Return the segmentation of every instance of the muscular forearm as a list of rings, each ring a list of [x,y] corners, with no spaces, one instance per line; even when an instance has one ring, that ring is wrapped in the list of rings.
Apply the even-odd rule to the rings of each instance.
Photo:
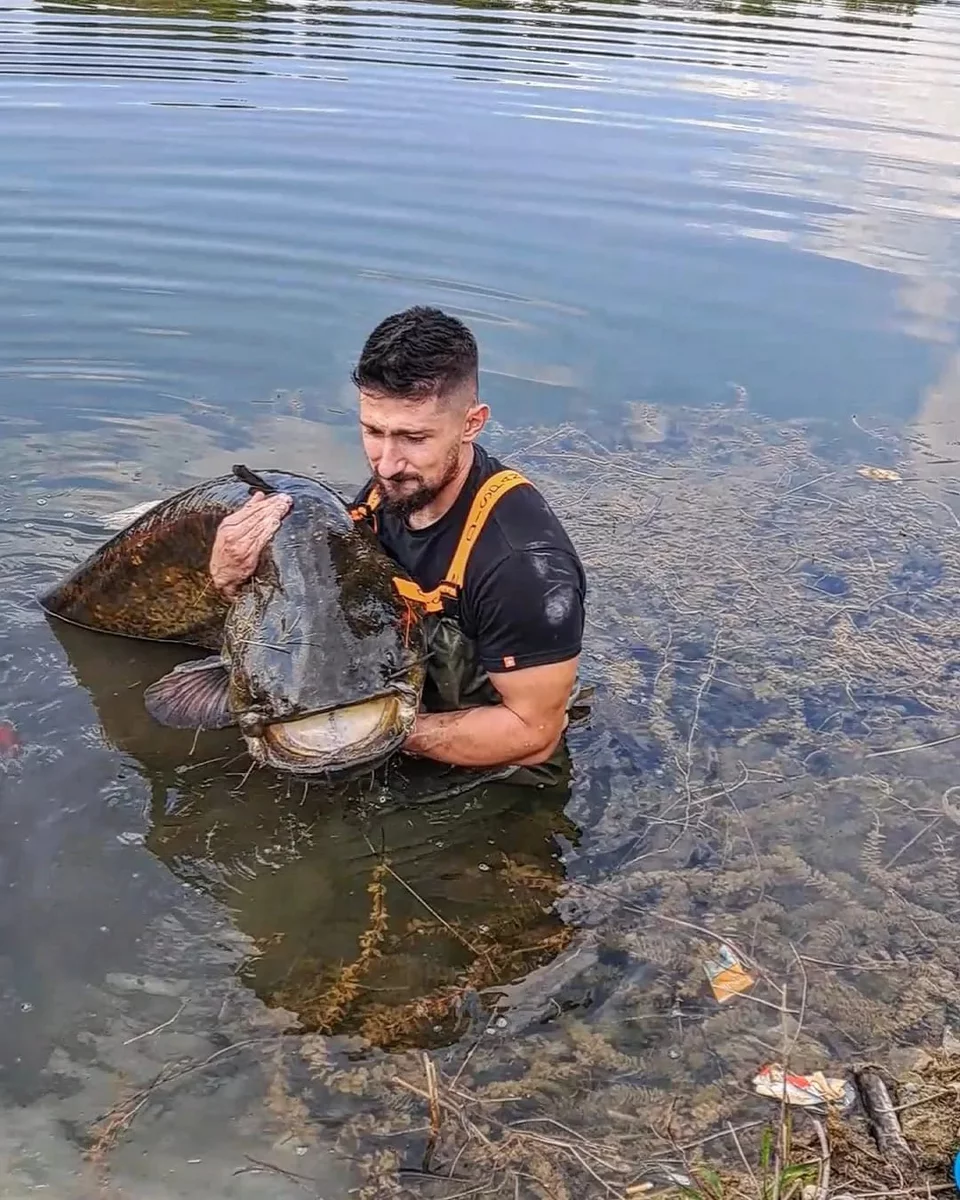
[[[419,716],[416,727],[404,745],[404,751],[441,762],[467,767],[536,765],[550,757],[562,734],[562,728],[557,729],[555,723],[530,726],[504,704],[474,708],[450,713],[424,713]]]

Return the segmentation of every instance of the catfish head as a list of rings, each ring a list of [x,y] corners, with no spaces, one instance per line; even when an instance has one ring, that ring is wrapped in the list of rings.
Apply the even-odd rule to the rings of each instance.
[[[415,723],[424,676],[425,644],[421,623],[399,596],[393,582],[396,569],[365,528],[357,528],[340,509],[332,514],[324,497],[295,495],[293,506],[267,548],[252,579],[239,592],[225,619],[219,656],[180,666],[144,691],[148,712],[165,724],[209,729],[237,724],[255,761],[298,774],[342,773],[378,764],[400,745]]]

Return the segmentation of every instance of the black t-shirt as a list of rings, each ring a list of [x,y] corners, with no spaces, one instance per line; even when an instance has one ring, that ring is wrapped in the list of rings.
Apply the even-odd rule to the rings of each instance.
[[[496,672],[564,661],[580,653],[583,632],[586,583],[581,562],[561,523],[535,487],[520,485],[499,498],[471,551],[459,600],[459,622],[465,634],[476,642],[480,662],[487,671]],[[425,591],[431,591],[445,578],[472,502],[483,483],[505,466],[475,444],[474,464],[464,487],[451,509],[438,521],[424,529],[411,529],[402,518],[384,508],[377,511],[379,539],[386,550]],[[365,502],[370,488],[369,481],[354,502]]]

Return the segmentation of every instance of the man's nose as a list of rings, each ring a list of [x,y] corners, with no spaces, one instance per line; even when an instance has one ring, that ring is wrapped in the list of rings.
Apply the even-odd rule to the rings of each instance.
[[[379,473],[386,479],[403,473],[406,463],[399,449],[388,440],[384,440],[382,451],[378,467]]]

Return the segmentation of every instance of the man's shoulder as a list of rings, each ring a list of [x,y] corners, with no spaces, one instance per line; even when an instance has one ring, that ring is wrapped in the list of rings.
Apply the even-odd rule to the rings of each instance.
[[[501,494],[475,544],[467,570],[464,593],[465,628],[477,638],[481,663],[489,671],[539,666],[571,660],[581,653],[587,586],[584,570],[573,544],[556,513],[532,480],[530,486],[520,485]],[[506,465],[495,460],[491,465],[500,470]]]
[[[556,553],[574,560],[579,570],[579,556],[562,522],[533,480],[513,488],[498,499],[476,546],[479,567],[488,569],[501,560],[526,552],[540,555]],[[488,479],[501,470],[518,469],[484,452],[482,479],[478,491]]]

